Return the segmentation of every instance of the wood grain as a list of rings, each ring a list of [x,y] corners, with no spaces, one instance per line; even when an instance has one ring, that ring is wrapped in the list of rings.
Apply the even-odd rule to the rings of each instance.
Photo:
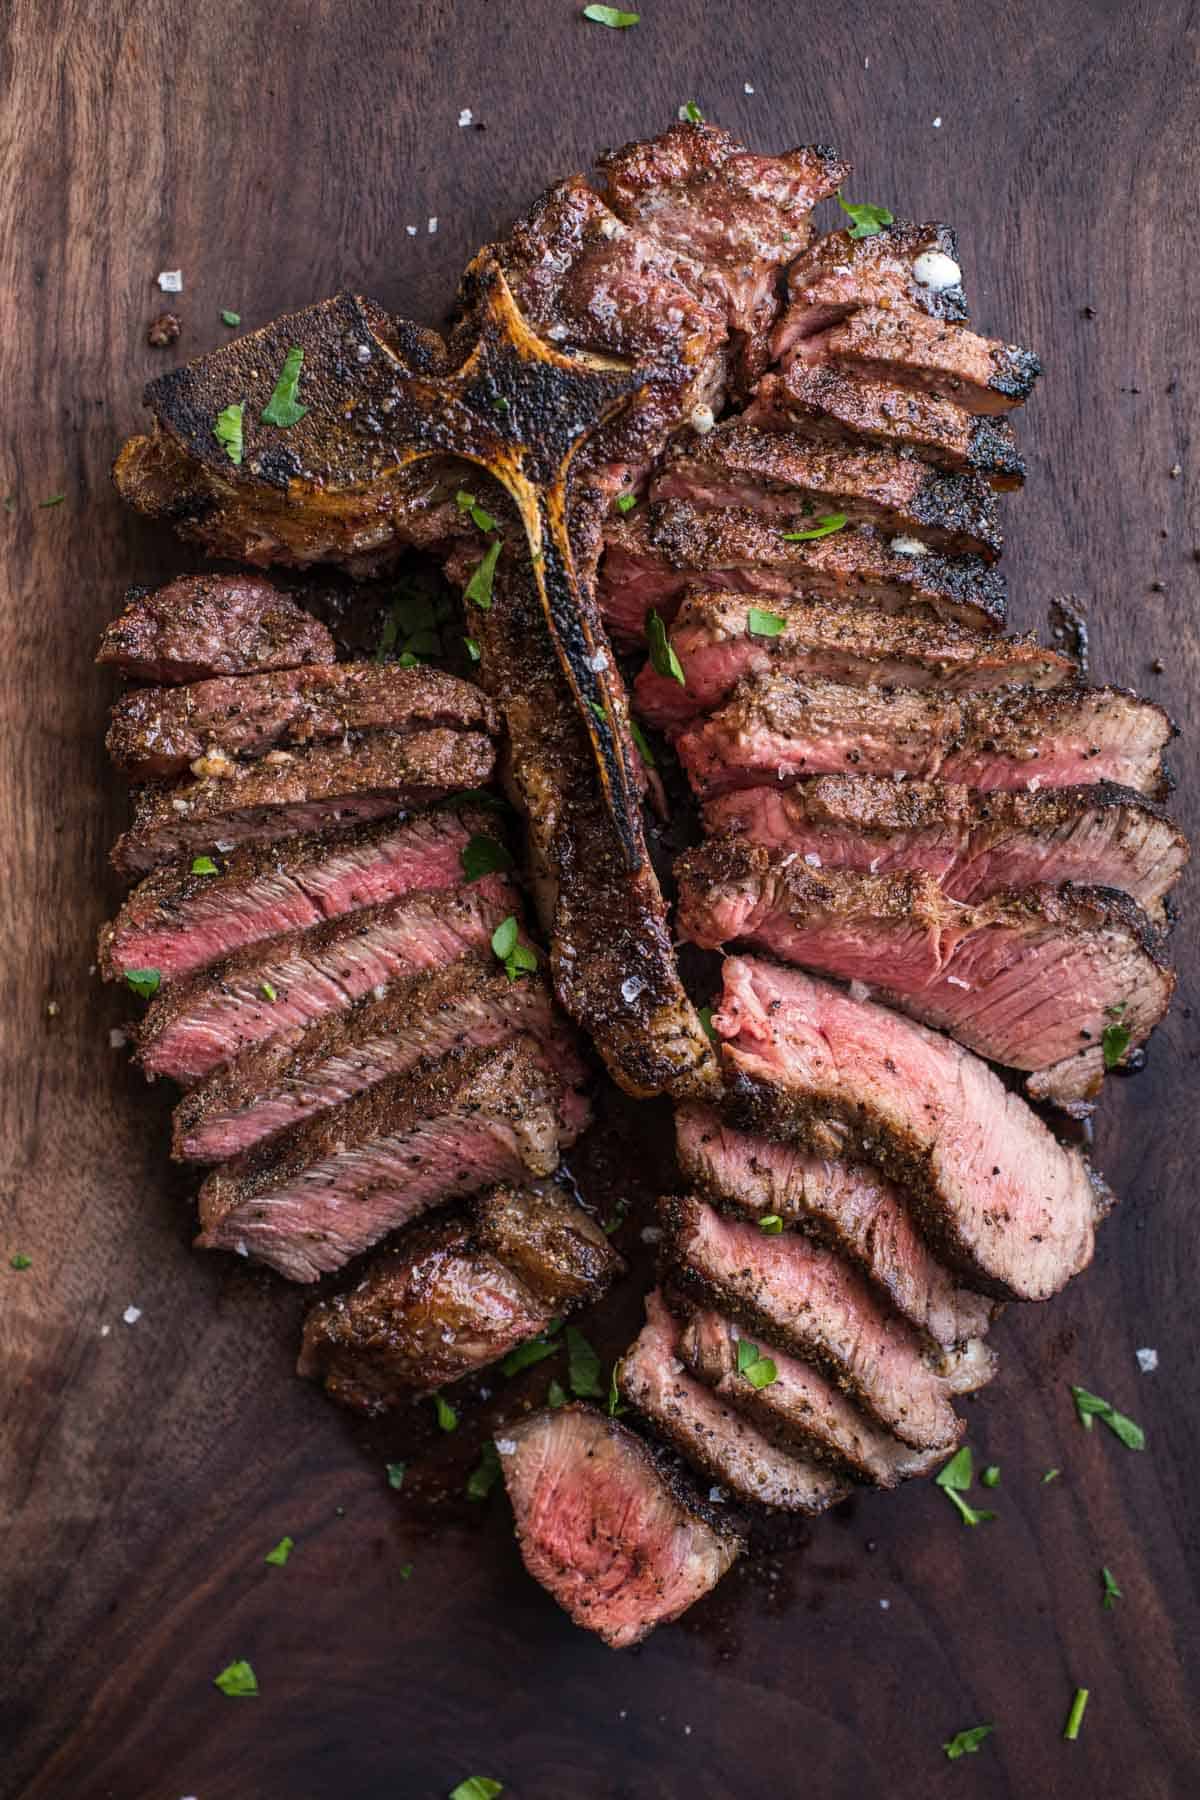
[[[813,13],[771,0],[649,0],[634,32],[585,26],[574,0],[390,7],[362,0],[11,2],[1,14],[0,342],[6,615],[0,820],[5,889],[0,1049],[1,1791],[33,1800],[275,1800],[434,1800],[468,1773],[495,1775],[517,1800],[763,1800],[781,1794],[924,1797],[955,1785],[987,1800],[1076,1795],[1168,1800],[1198,1791],[1196,1200],[1195,909],[1177,927],[1180,996],[1140,1078],[1114,1084],[1097,1128],[1097,1157],[1122,1197],[1090,1272],[1053,1305],[1004,1319],[1002,1377],[971,1405],[971,1441],[1002,1468],[995,1525],[967,1531],[930,1484],[856,1502],[791,1553],[745,1566],[687,1623],[620,1657],[572,1630],[521,1572],[501,1498],[435,1527],[387,1489],[381,1454],[291,1373],[299,1297],[243,1267],[189,1254],[190,1196],[166,1159],[167,1094],[145,1089],[109,1040],[126,1007],[90,973],[96,929],[117,896],[105,859],[125,804],[100,752],[108,684],[90,658],[126,584],[190,566],[178,547],[119,509],[106,472],[148,376],[221,340],[223,306],[253,325],[349,283],[416,319],[440,320],[466,256],[545,184],[607,145],[660,128],[684,99],[763,146],[830,141],[858,163],[851,194],[959,225],[976,319],[1043,352],[1048,372],[1021,428],[1031,484],[1007,511],[1018,622],[1041,624],[1056,592],[1087,599],[1098,674],[1147,688],[1180,719],[1178,812],[1195,832],[1200,524],[1190,430],[1197,403],[1195,7],[1171,0],[1131,11],[1116,0],[837,3]],[[1146,1455],[1074,1423],[1068,1382],[1109,1395],[1146,1426]],[[147,348],[160,268],[182,267],[184,335],[173,353]],[[661,1111],[623,1114],[623,1140],[639,1161],[662,1145]],[[257,1667],[260,1698],[227,1701],[210,1680],[236,1656]],[[945,1764],[942,1739],[983,1719],[997,1731],[970,1764]],[[1059,1740],[1074,1686],[1093,1695],[1079,1743]],[[1125,1599],[1101,1611],[1100,1565],[1114,1569]],[[284,1570],[261,1559],[285,1531],[298,1543]],[[1159,1349],[1158,1373],[1138,1373],[1137,1346]],[[592,1171],[614,1199],[620,1172]]]

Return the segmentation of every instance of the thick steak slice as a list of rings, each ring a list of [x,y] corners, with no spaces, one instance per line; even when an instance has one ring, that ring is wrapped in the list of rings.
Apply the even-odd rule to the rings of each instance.
[[[497,1048],[451,1054],[434,1065],[386,1081],[272,1141],[233,1159],[210,1174],[199,1191],[200,1248],[243,1251],[295,1281],[309,1282],[335,1269],[437,1203],[495,1183],[550,1175],[557,1166],[561,1148],[570,1145],[589,1121],[586,1101],[564,1091],[530,1039],[518,1037]]]
[[[774,851],[728,835],[689,851],[675,863],[680,892],[676,923],[682,936],[708,950],[736,941],[770,951],[782,960],[848,981],[869,982],[882,1000],[954,1036],[978,1054],[1015,1069],[1045,1072],[1066,1061],[1042,1094],[1072,1101],[1094,1092],[1103,1078],[1102,1033],[1117,1019],[1127,1037],[1126,1055],[1145,1040],[1166,1011],[1175,980],[1164,963],[1162,937],[1128,897],[1109,890],[1046,886],[1000,893],[969,907],[947,898],[934,876],[921,872],[874,875],[812,868],[795,852]]]
[[[655,500],[680,499],[702,508],[738,508],[789,521],[786,530],[802,529],[824,515],[843,514],[852,524],[869,523],[888,534],[916,537],[945,554],[975,554],[994,561],[1002,542],[994,492],[978,475],[941,473],[915,459],[876,448],[822,447],[791,434],[758,430],[734,419],[705,434],[687,433],[674,442],[650,489]]]
[[[173,1123],[173,1154],[177,1159],[211,1163],[227,1158],[394,1075],[458,1049],[487,1047],[521,1031],[537,1040],[564,1081],[578,1086],[585,1074],[569,1025],[556,1011],[542,976],[512,981],[490,953],[475,953],[362,996],[345,1012],[333,1011],[305,1028],[302,1024],[249,1048],[188,1090],[176,1107]]]
[[[240,677],[223,677],[179,687],[137,689],[123,696],[113,707],[106,744],[113,761],[126,775],[143,780],[217,771],[227,759],[250,760],[270,751],[384,729],[412,732],[438,727],[498,735],[496,712],[477,687],[435,668],[363,663],[317,665]]]
[[[765,374],[742,418],[745,424],[770,430],[792,430],[818,441],[873,443],[910,454],[951,472],[975,472],[999,491],[1015,489],[1023,484],[1025,468],[1007,420],[973,416],[954,402],[829,364],[813,366],[796,359],[783,375]]]
[[[788,356],[811,367],[831,363],[874,381],[890,382],[956,405],[971,415],[1007,413],[1027,400],[1042,369],[1034,352],[974,334],[961,324],[934,320],[914,308],[899,312],[885,307],[864,307],[825,329],[798,341]]]
[[[685,676],[685,684],[646,665],[634,683],[636,712],[657,728],[673,732],[728,698],[744,676],[771,674],[823,679],[863,687],[938,689],[958,693],[1013,687],[1056,688],[1077,679],[1078,670],[1069,659],[1038,644],[1032,635],[1015,638],[979,633],[951,622],[882,614],[839,600],[816,600],[797,595],[773,595],[761,603],[752,596],[695,588],[687,594],[675,617],[669,638]],[[758,613],[768,613],[768,636]]]
[[[806,1232],[842,1254],[869,1276],[899,1313],[941,1351],[952,1351],[987,1333],[996,1310],[995,1302],[961,1285],[930,1252],[914,1226],[905,1197],[876,1169],[809,1152],[796,1145],[738,1131],[708,1107],[687,1103],[676,1110],[677,1159],[689,1185],[719,1207],[733,1209],[756,1222],[767,1216]]]
[[[960,322],[968,318],[955,232],[945,224],[898,221],[868,236],[854,239],[848,228],[818,236],[792,263],[788,271],[788,307],[773,333],[771,347],[774,360],[784,359],[797,342],[831,327],[864,306],[888,309],[907,315],[923,313],[935,321]]]
[[[180,577],[153,593],[130,591],[124,612],[104,629],[96,661],[135,679],[161,683],[193,682],[216,676],[248,674],[334,660],[335,648],[330,631],[267,580],[245,575],[200,574]]]
[[[645,615],[652,607],[669,621],[687,588],[699,584],[768,596],[800,590],[811,597],[847,600],[886,612],[953,621],[976,630],[999,630],[1004,624],[1006,605],[1004,576],[979,557],[946,558],[933,552],[919,539],[890,539],[869,526],[848,527],[813,540],[789,541],[789,535],[813,528],[802,513],[772,521],[745,509],[706,510],[679,499],[654,502],[641,522],[637,513],[608,525],[599,594],[606,618],[620,637],[628,640],[644,630]]]
[[[740,1500],[790,1512],[816,1514],[845,1497],[851,1486],[842,1473],[819,1463],[803,1450],[785,1451],[762,1434],[721,1395],[686,1371],[681,1360],[681,1327],[656,1290],[646,1296],[646,1324],[618,1367],[617,1380],[622,1395],[693,1465]]]
[[[978,1386],[990,1378],[993,1358],[981,1344],[970,1344],[950,1377],[938,1373],[925,1358],[920,1338],[906,1322],[880,1302],[864,1279],[840,1257],[794,1232],[769,1237],[754,1225],[725,1217],[694,1197],[672,1197],[660,1203],[665,1255],[673,1279],[689,1294],[779,1347],[821,1367],[886,1429],[916,1450],[949,1448],[963,1432],[951,1403],[952,1394]]]
[[[814,1366],[772,1347],[770,1358],[775,1368],[774,1380],[757,1389],[738,1368],[739,1344],[746,1340],[737,1325],[711,1310],[696,1308],[684,1325],[677,1352],[690,1372],[723,1401],[736,1408],[750,1426],[784,1448],[831,1461],[861,1480],[889,1489],[910,1477],[926,1473],[945,1457],[946,1446],[917,1451],[880,1427]]]
[[[622,1265],[595,1221],[550,1182],[535,1188],[498,1187],[476,1198],[466,1218],[419,1227],[373,1261],[356,1288],[312,1308],[305,1321],[298,1373],[324,1382],[327,1394],[357,1411],[375,1415],[491,1363],[549,1324],[555,1315],[583,1300],[598,1298]],[[524,1278],[531,1267],[537,1276],[536,1286]]]
[[[507,1428],[496,1440],[524,1565],[577,1624],[596,1633],[608,1646],[621,1649],[642,1641],[657,1626],[678,1617],[714,1587],[746,1546],[720,1508],[707,1506],[689,1482],[672,1465],[621,1423],[574,1403],[554,1411],[543,1410]]]
[[[1116,784],[984,793],[957,784],[835,774],[816,777],[790,788],[758,787],[716,795],[704,808],[705,830],[712,835],[731,833],[776,850],[798,853],[813,866],[885,874],[918,868],[933,874],[949,897],[969,904],[1006,889],[1068,881],[1108,887],[1127,893],[1156,921],[1163,919],[1163,899],[1179,878],[1189,855],[1187,840],[1159,806]]]
[[[176,982],[150,1002],[139,1035],[139,1058],[148,1076],[169,1075],[187,1084],[233,1058],[251,1046],[334,1013],[344,1014],[352,1003],[398,979],[453,962],[469,952],[487,952],[494,929],[510,914],[520,917],[521,901],[510,880],[493,875],[454,892],[411,894],[305,930],[291,932],[237,952],[217,965]]]
[[[494,771],[497,749],[488,733],[439,727],[413,733],[379,732],[355,742],[327,742],[269,754],[261,763],[221,765],[221,770],[184,784],[151,784],[135,792],[133,825],[116,841],[111,860],[120,873],[139,874],[169,860],[198,852],[225,852],[244,842],[272,842],[295,834],[360,823],[438,802],[458,790],[486,786]]]
[[[169,865],[148,875],[129,896],[115,920],[102,927],[98,958],[105,979],[120,979],[131,969],[157,969],[164,981],[182,976],[252,943],[419,890],[433,891],[459,885],[463,878],[463,853],[474,836],[503,843],[503,830],[492,811],[466,805],[343,831],[332,831],[266,845],[245,845],[217,858],[215,875]]]
[[[1092,1176],[1079,1151],[1060,1144],[1019,1096],[1009,1092],[987,1065],[944,1037],[819,980],[754,958],[726,959],[723,1001],[712,1022],[721,1036],[735,1105],[745,1128],[878,1166],[906,1190],[925,1237],[973,1285],[1000,1298],[1042,1300],[1057,1291],[1091,1259],[1095,1223],[1111,1203],[1111,1195]]]
[[[724,707],[680,736],[678,752],[696,791],[706,798],[720,791],[769,783],[783,786],[809,776],[836,772],[943,780],[986,791],[1069,787],[1111,781],[1156,798],[1165,786],[1161,753],[1175,731],[1164,710],[1121,689],[1076,687],[1043,694],[1016,690],[963,697],[936,691],[863,689],[818,679],[799,681],[775,674],[744,679]]]

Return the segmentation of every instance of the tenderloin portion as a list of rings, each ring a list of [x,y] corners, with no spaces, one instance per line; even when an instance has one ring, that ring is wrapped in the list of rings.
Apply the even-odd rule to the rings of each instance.
[[[248,945],[417,891],[437,891],[462,883],[464,853],[473,836],[503,841],[495,813],[466,805],[346,831],[329,831],[266,845],[246,844],[216,858],[217,873],[198,873],[172,865],[152,872],[132,891],[117,916],[99,935],[99,963],[106,980],[120,979],[132,969],[156,968],[164,981],[186,975]]]
[[[1020,1097],[1007,1091],[989,1067],[955,1043],[889,1011],[793,970],[741,956],[724,962],[724,996],[712,1023],[725,1041],[723,1052],[741,1122],[746,1128],[877,1166],[906,1189],[924,1236],[972,1285],[999,1298],[1045,1300],[1089,1262],[1095,1226],[1113,1200],[1076,1150],[1060,1145]]]
[[[814,679],[800,682],[775,674],[744,680],[724,707],[680,736],[678,750],[693,786],[703,797],[731,788],[790,783],[808,776],[835,772],[942,780],[984,790],[1070,787],[1110,781],[1155,798],[1165,787],[1161,753],[1175,730],[1162,709],[1121,689],[1076,687],[1047,694],[1014,691],[966,697],[908,690],[887,692]]]
[[[520,895],[506,878],[490,876],[457,892],[412,895],[249,947],[207,969],[176,983],[149,1004],[139,1035],[139,1058],[148,1076],[169,1075],[186,1084],[230,1061],[248,1048],[334,1013],[344,1015],[352,1003],[398,979],[454,962],[467,953],[487,953],[494,930],[510,914],[520,917]]]
[[[646,1324],[617,1369],[619,1390],[690,1463],[741,1500],[790,1512],[817,1514],[847,1495],[849,1484],[840,1472],[822,1466],[803,1450],[788,1452],[770,1441],[721,1396],[686,1372],[681,1362],[681,1327],[657,1291],[646,1295]]]
[[[383,729],[412,732],[438,727],[498,735],[496,712],[477,687],[434,668],[365,663],[327,664],[239,677],[223,677],[179,687],[138,689],[126,694],[113,706],[106,744],[115,765],[129,776],[143,780],[185,775],[199,758],[256,759],[269,751]]]
[[[194,682],[217,676],[249,674],[335,660],[335,648],[329,630],[268,581],[245,575],[202,574],[179,577],[154,593],[131,591],[122,614],[104,629],[96,661],[134,679],[160,683]]]
[[[595,1222],[551,1183],[534,1188],[495,1188],[475,1199],[466,1218],[419,1228],[374,1260],[363,1280],[352,1290],[315,1306],[307,1315],[297,1372],[323,1382],[329,1395],[357,1411],[375,1415],[490,1364],[549,1324],[556,1313],[602,1293],[622,1264]]]
[[[956,235],[950,226],[933,222],[922,224],[898,220],[867,237],[852,238],[849,228],[820,235],[792,263],[788,271],[788,306],[773,335],[771,347],[773,359],[784,359],[797,343],[829,329],[863,307],[893,311],[902,316],[921,316],[949,323],[960,323],[968,317],[962,281],[952,279],[959,255]]]
[[[745,1546],[719,1508],[706,1506],[693,1487],[643,1441],[617,1421],[575,1403],[554,1411],[542,1411],[509,1427],[497,1443],[523,1561],[530,1575],[545,1587],[576,1624],[593,1631],[609,1646],[622,1649],[643,1640],[657,1625],[675,1619],[715,1586]]]
[[[1014,638],[976,632],[952,622],[879,613],[844,601],[811,599],[799,594],[774,594],[765,599],[695,587],[685,594],[669,636],[684,673],[685,684],[645,666],[634,685],[634,705],[639,715],[658,728],[673,732],[728,698],[744,677],[770,674],[821,679],[853,686],[927,690],[933,686],[954,694],[1020,686],[1040,689],[1057,688],[1077,680],[1077,669],[1069,659],[1038,644],[1032,635]],[[758,613],[768,614],[766,630]]]
[[[1008,888],[1087,882],[1125,892],[1156,921],[1163,917],[1163,900],[1180,876],[1189,855],[1186,839],[1159,806],[1128,789],[1104,781],[1090,786],[982,793],[954,783],[891,780],[872,776],[824,775],[789,788],[759,787],[715,795],[704,807],[705,830],[711,835],[733,834],[773,850],[800,855],[813,867],[885,874],[918,868],[935,876],[945,893],[959,902],[977,902]]]
[[[200,1189],[200,1249],[242,1250],[293,1280],[307,1282],[335,1269],[437,1203],[497,1182],[517,1182],[554,1173],[562,1147],[570,1145],[589,1120],[585,1101],[561,1088],[530,1039],[516,1038],[499,1048],[453,1054],[428,1068],[388,1080],[271,1142],[232,1159],[211,1174]]]
[[[890,1305],[938,1349],[950,1352],[987,1333],[996,1310],[995,1303],[965,1287],[933,1256],[915,1228],[905,1197],[876,1169],[809,1152],[794,1144],[739,1131],[707,1107],[689,1104],[676,1109],[676,1145],[679,1164],[690,1185],[719,1208],[732,1209],[757,1222],[768,1215],[813,1236],[857,1266],[886,1297]]]

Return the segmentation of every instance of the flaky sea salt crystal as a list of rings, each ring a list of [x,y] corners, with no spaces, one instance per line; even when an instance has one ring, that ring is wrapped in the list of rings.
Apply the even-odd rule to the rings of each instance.
[[[498,1438],[494,1440],[496,1449],[499,1455],[506,1456],[514,1454],[517,1449],[517,1442],[510,1438]]]
[[[470,126],[473,122],[473,113],[471,108],[465,107],[459,112],[457,124],[461,128],[465,128]]]
[[[628,1004],[634,1003],[646,988],[646,982],[641,978],[632,975],[624,981],[621,986],[622,999]]]
[[[161,291],[169,293],[177,293],[182,292],[183,286],[182,270],[162,270],[156,278]]]
[[[1159,1357],[1156,1348],[1147,1347],[1136,1350],[1136,1357],[1140,1371],[1144,1373],[1154,1372],[1158,1368]]]
[[[128,1325],[132,1326],[141,1318],[142,1314],[141,1309],[131,1304],[124,1311],[122,1315],[123,1321]]]

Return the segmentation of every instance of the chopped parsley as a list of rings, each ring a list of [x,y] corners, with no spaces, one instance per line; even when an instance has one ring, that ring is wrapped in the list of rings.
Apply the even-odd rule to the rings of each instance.
[[[655,672],[664,677],[674,679],[681,685],[686,685],[686,678],[678,656],[669,641],[663,620],[656,610],[652,610],[647,614],[646,629],[651,665]]]
[[[541,1334],[530,1338],[519,1344],[502,1359],[500,1367],[502,1373],[509,1377],[554,1355],[561,1346],[555,1340],[559,1327],[558,1321],[552,1321]]]
[[[500,1459],[494,1441],[488,1440],[482,1447],[479,1462],[469,1476],[466,1483],[465,1491],[469,1499],[481,1501],[486,1498],[501,1475]]]
[[[704,115],[695,101],[689,101],[680,107],[680,117],[690,123],[697,124],[704,122]]]
[[[490,545],[484,556],[473,572],[464,591],[464,600],[485,610],[491,609],[494,575],[501,548],[501,541],[498,537]]]
[[[973,1478],[973,1454],[969,1446],[964,1445],[937,1474],[935,1481],[946,1493],[959,1512],[965,1524],[975,1526],[995,1519],[996,1514],[990,1511],[974,1509],[962,1496],[970,1489]]]
[[[1053,1467],[1045,1471],[1041,1478],[1041,1485],[1049,1484],[1060,1477],[1061,1472],[1058,1467]]]
[[[391,1489],[398,1491],[403,1487],[407,1464],[402,1461],[386,1463],[385,1468],[388,1485]]]
[[[244,450],[243,429],[244,402],[237,402],[229,405],[217,414],[213,428],[213,435],[225,450],[230,461],[237,465],[242,463]]]
[[[263,422],[282,428],[292,427],[305,416],[309,409],[298,401],[297,392],[304,356],[301,346],[292,346],[288,351],[272,393],[260,416]]]
[[[437,1423],[442,1432],[452,1432],[458,1428],[458,1416],[456,1410],[445,1399],[440,1392],[435,1392],[432,1397],[434,1404]]]
[[[18,1252],[12,1255],[10,1259],[10,1266],[13,1270],[22,1271],[29,1269],[32,1265],[32,1260],[26,1253]]]
[[[630,1409],[621,1403],[618,1381],[618,1364],[614,1364],[611,1372],[606,1405],[608,1416],[616,1418],[624,1414]]]
[[[982,1472],[980,1477],[981,1485],[991,1489],[999,1485],[1000,1479],[1000,1465],[989,1465]]]
[[[402,1565],[398,1571],[399,1578],[403,1581],[407,1582],[412,1576],[414,1569],[414,1565],[411,1561]]]
[[[720,1042],[718,1034],[713,1024],[713,1010],[711,1006],[705,1006],[698,1009],[698,1017],[702,1028],[711,1042],[716,1043]]]
[[[568,1396],[558,1380],[551,1380],[547,1390],[546,1399],[547,1405],[552,1409],[558,1409],[567,1403]]]
[[[839,513],[818,516],[812,528],[782,534],[785,542],[800,542],[821,539],[837,532],[844,528],[848,522],[847,514]]]
[[[750,607],[747,617],[747,626],[749,633],[753,636],[772,638],[779,636],[785,630],[786,620],[781,616],[756,607]]]
[[[285,1566],[294,1547],[294,1540],[289,1536],[285,1536],[264,1557],[264,1562],[274,1566]]]
[[[1074,1695],[1062,1737],[1067,1741],[1077,1741],[1082,1721],[1089,1697],[1089,1690],[1085,1688],[1078,1688]]]
[[[566,1332],[568,1359],[568,1379],[571,1391],[576,1398],[604,1398],[604,1390],[600,1381],[600,1358],[583,1333],[574,1326],[568,1326]]]
[[[206,856],[198,856],[192,861],[191,872],[196,875],[210,876],[218,874],[218,867],[213,858]]]
[[[639,13],[622,11],[608,5],[591,4],[584,6],[582,15],[586,20],[615,29],[624,29],[637,24],[640,17]]]
[[[784,1228],[784,1223],[780,1214],[768,1213],[760,1216],[758,1226],[761,1232],[767,1235],[778,1235],[782,1233]]]
[[[1094,1418],[1099,1417],[1127,1448],[1140,1451],[1145,1449],[1145,1433],[1135,1422],[1115,1410],[1109,1402],[1080,1387],[1072,1385],[1071,1390],[1078,1416],[1085,1429],[1091,1430]]]
[[[852,221],[848,233],[851,239],[857,240],[875,235],[893,223],[893,214],[887,208],[867,203],[854,203],[845,201],[839,189],[836,197],[842,210]]]
[[[619,513],[626,514],[633,510],[637,504],[637,497],[632,493],[624,493],[617,497],[615,505]]]
[[[227,309],[222,309],[220,316],[223,323],[229,327],[235,327],[241,324],[241,316],[238,312]]]
[[[468,513],[474,523],[483,533],[492,533],[498,529],[497,521],[476,501],[475,496],[468,492],[460,489],[455,496],[458,511]]]
[[[516,917],[510,914],[492,933],[491,947],[496,957],[503,965],[510,982],[519,979],[522,974],[535,971],[538,966],[537,954],[531,947],[518,942],[518,927]]]
[[[457,609],[450,595],[433,580],[414,575],[399,583],[384,622],[374,660],[380,664],[399,651],[398,660],[403,667],[412,667],[422,660],[443,655],[446,648],[444,633],[457,618]]]
[[[656,761],[637,719],[630,715],[628,722],[631,737],[645,766],[652,770],[656,768]]]
[[[63,491],[52,495],[38,502],[39,508],[52,508],[64,503],[67,496]]]
[[[464,645],[471,661],[477,663],[481,660],[481,651],[477,640],[467,635],[463,640]]]
[[[739,1337],[737,1345],[737,1371],[757,1390],[772,1384],[777,1378],[777,1367],[770,1358],[762,1355],[757,1346]]]
[[[1113,1023],[1106,1026],[1101,1033],[1101,1043],[1105,1070],[1109,1072],[1121,1063],[1131,1044],[1131,1034],[1128,1027],[1119,1023]]]
[[[227,1697],[257,1697],[259,1693],[258,1683],[254,1670],[248,1661],[239,1660],[230,1664],[214,1678],[214,1683]]]
[[[1100,1572],[1103,1586],[1102,1593],[1102,1605],[1105,1610],[1111,1610],[1118,1599],[1122,1599],[1123,1595],[1110,1569],[1103,1566]]]
[[[157,968],[144,968],[127,970],[125,977],[128,986],[142,998],[149,998],[157,992],[161,983],[161,975]]]
[[[959,1732],[941,1746],[948,1760],[957,1760],[963,1756],[977,1753],[983,1742],[995,1730],[994,1725],[989,1723],[969,1728]]]
[[[458,1784],[449,1796],[449,1800],[494,1800],[503,1793],[503,1784],[489,1778],[471,1777]]]
[[[262,980],[259,985],[259,990],[262,995],[267,1001],[272,1003],[276,1002],[278,998],[278,994],[277,990],[271,982],[267,980]]]
[[[618,1230],[628,1213],[631,1202],[627,1196],[622,1196],[617,1202],[612,1215],[609,1220],[602,1223],[602,1229],[606,1235],[611,1236]]]
[[[492,873],[509,871],[513,868],[513,858],[506,846],[486,834],[473,834],[459,855],[466,881],[474,881]]]

